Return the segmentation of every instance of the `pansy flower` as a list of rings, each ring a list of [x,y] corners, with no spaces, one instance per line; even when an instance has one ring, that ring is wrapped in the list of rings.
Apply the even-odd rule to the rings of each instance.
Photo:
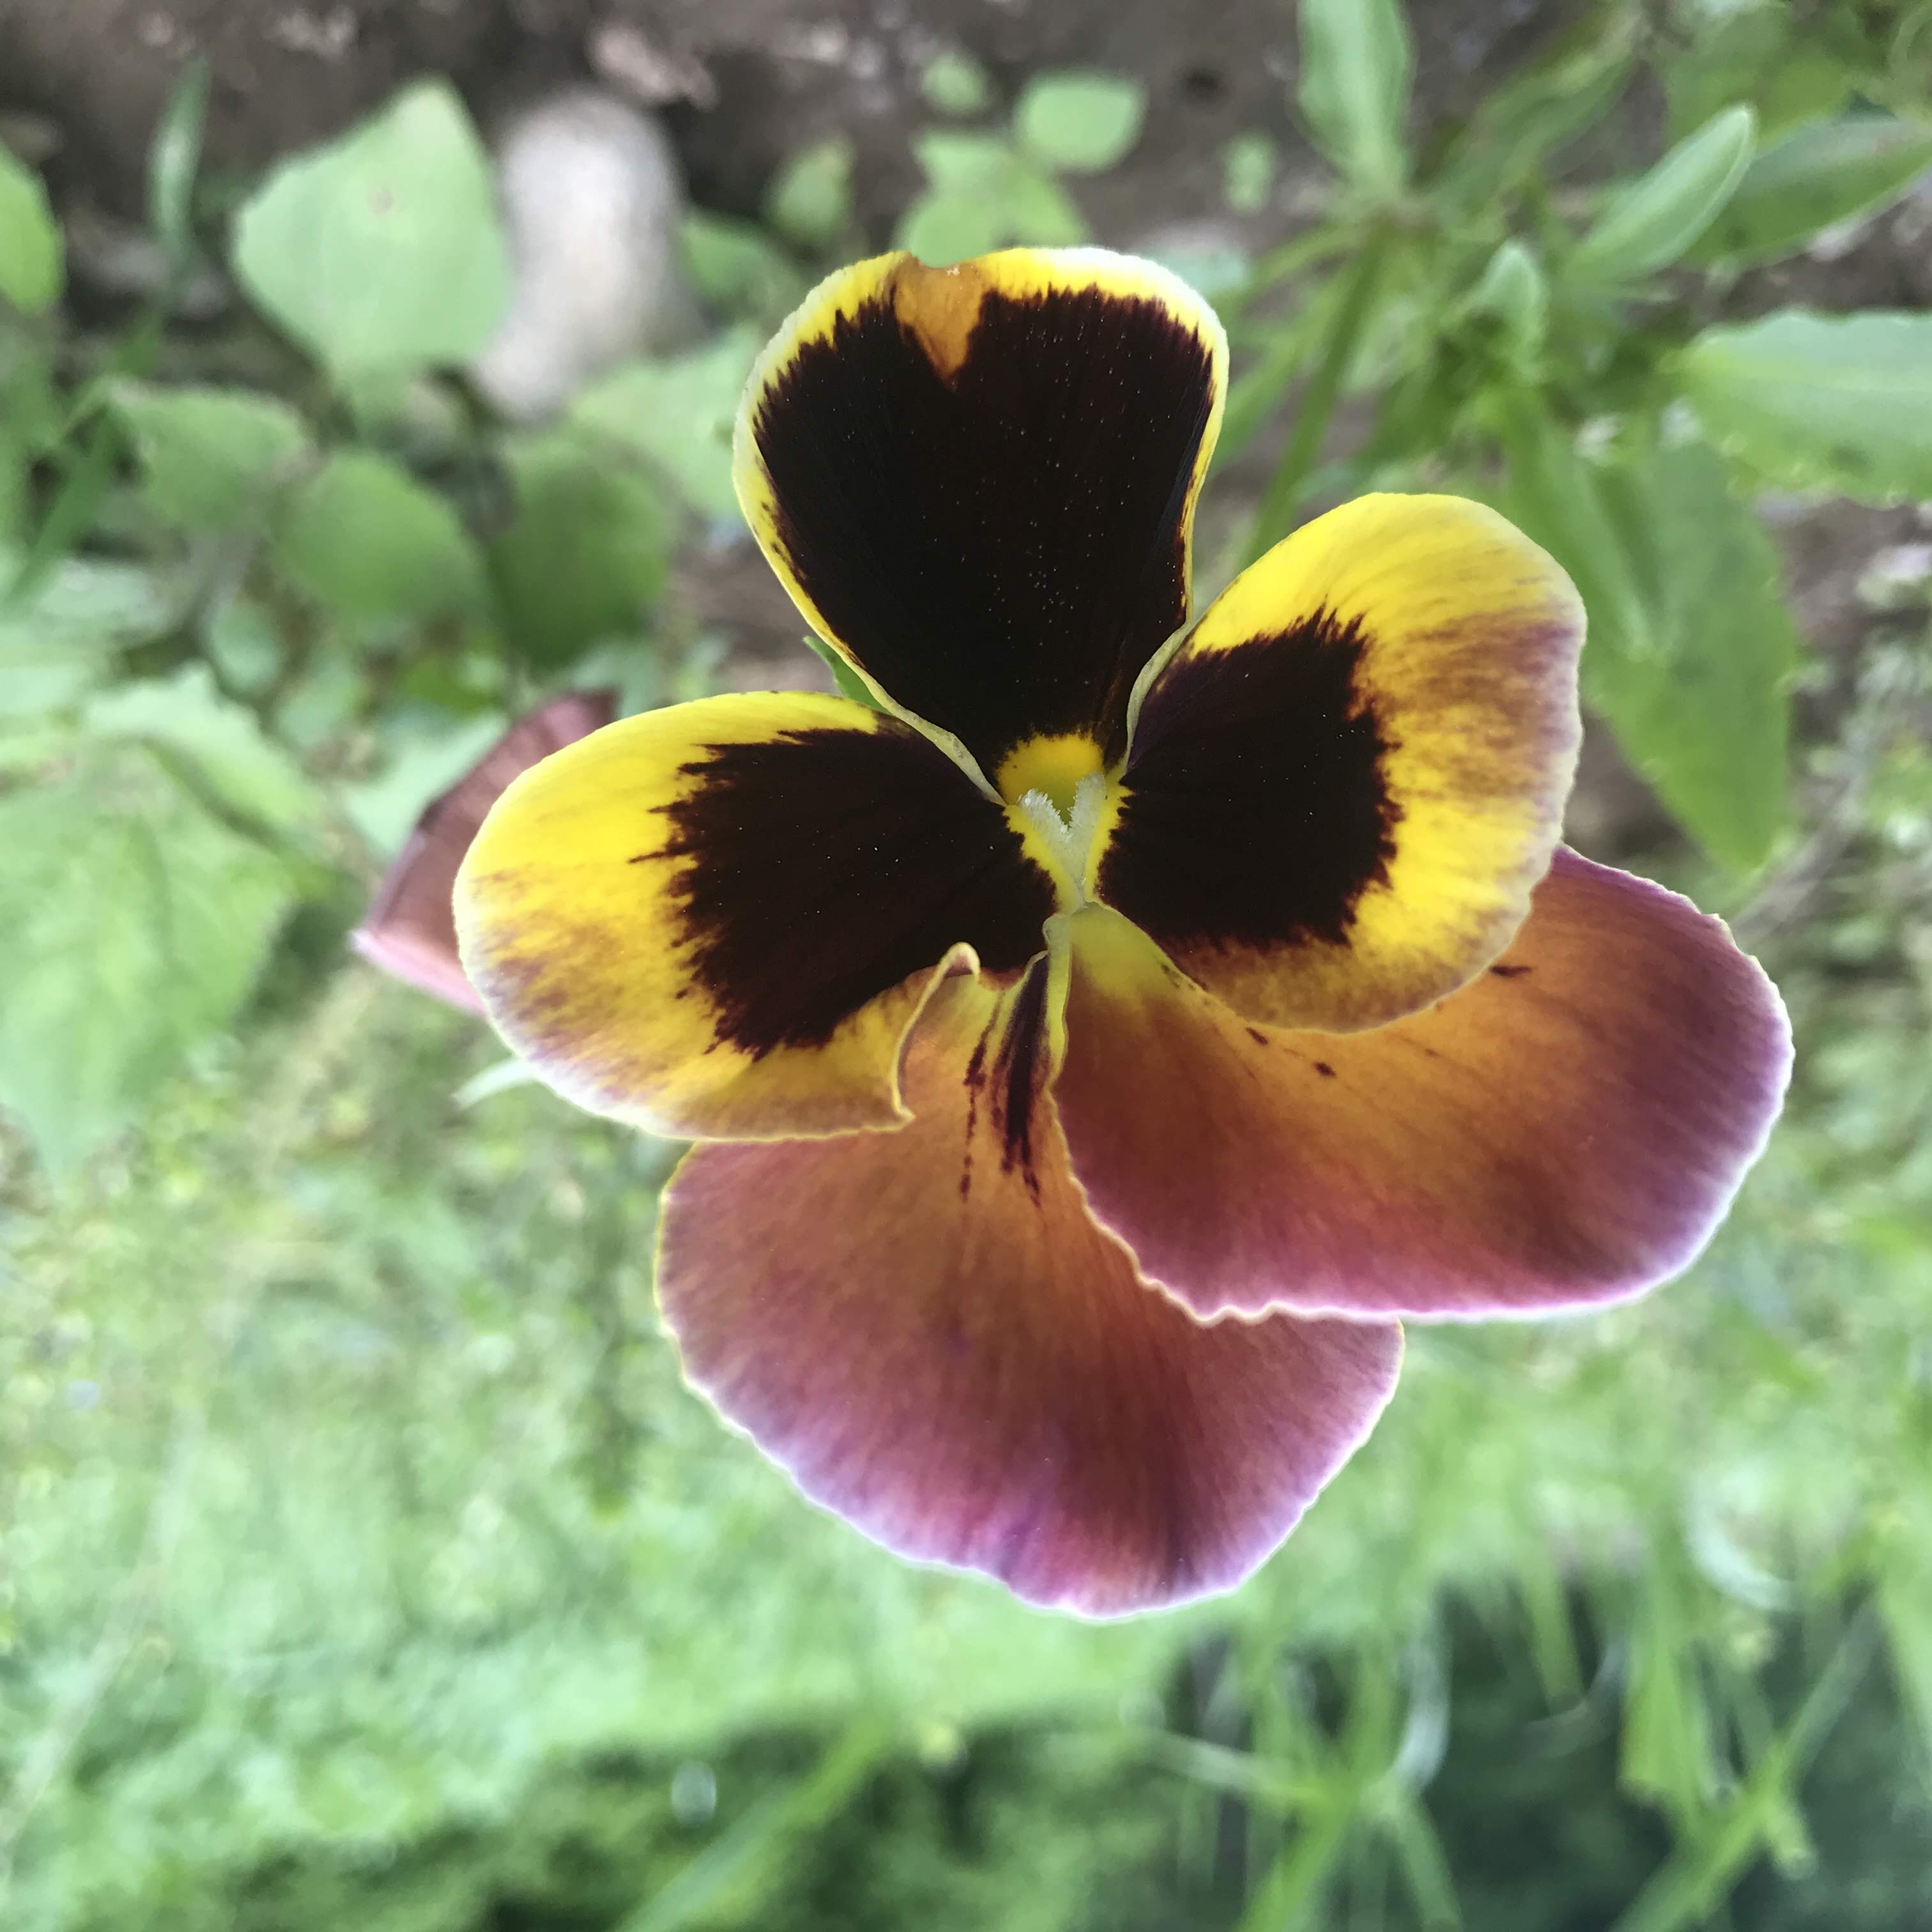
[[[1718,923],[1659,887],[1576,857],[1557,842],[1579,736],[1575,674],[1585,614],[1561,568],[1489,508],[1447,496],[1370,496],[1305,526],[1192,616],[1190,532],[1222,407],[1226,347],[1212,312],[1154,266],[1096,250],[1011,250],[939,271],[893,254],[833,274],[792,317],[757,366],[737,427],[737,488],[756,537],[806,619],[876,701],[788,693],[715,697],[623,720],[554,755],[512,784],[478,836],[456,888],[464,962],[497,1027],[554,1087],[588,1108],[694,1142],[662,1201],[656,1288],[689,1381],[818,1502],[904,1556],[990,1573],[1032,1602],[1114,1615],[1230,1588],[1275,1547],[1371,1427],[1396,1383],[1402,1319],[1521,1316],[1616,1302],[1683,1268],[1718,1223],[1779,1106],[1790,1044],[1776,993]]]

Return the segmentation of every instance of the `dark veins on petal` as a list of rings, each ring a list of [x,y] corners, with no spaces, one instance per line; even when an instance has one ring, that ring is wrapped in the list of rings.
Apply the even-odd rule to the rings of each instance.
[[[1016,744],[1034,733],[1097,732],[1112,758],[1122,748],[1126,702],[1138,670],[1186,617],[1188,592],[1182,517],[1211,404],[1211,358],[1201,340],[1156,304],[1084,289],[1023,298],[986,293],[957,368],[944,374],[884,296],[838,322],[830,340],[806,346],[762,400],[754,431],[781,504],[779,537],[799,579],[831,627],[899,704],[961,737],[989,772]]]
[[[879,730],[798,730],[765,742],[715,745],[683,770],[694,782],[689,794],[664,810],[672,831],[660,855],[685,859],[675,889],[695,978],[717,1010],[719,1037],[752,1053],[821,1043],[859,1006],[940,960],[954,943],[970,944],[989,973],[1013,972],[1041,950],[1042,924],[1054,908],[1052,884],[1028,858],[999,806],[976,790],[953,764],[909,728],[889,723]]]
[[[1324,610],[1288,632],[1256,638],[1226,651],[1179,655],[1148,692],[1140,715],[1119,824],[1100,868],[1099,896],[1163,944],[1271,946],[1345,940],[1362,892],[1386,877],[1400,810],[1388,797],[1383,762],[1391,746],[1358,680],[1366,642],[1357,620],[1343,624]]]
[[[1001,1172],[1019,1170],[1036,1201],[1040,1194],[1034,1138],[1036,1112],[1048,1072],[1047,1026],[1049,963],[1044,952],[1034,959],[1011,1003],[995,1013],[974,1048],[964,1075],[968,1099],[966,1142],[959,1187],[962,1197],[970,1192],[974,1142],[980,1118],[982,1096],[988,1099],[991,1128],[1000,1144]]]

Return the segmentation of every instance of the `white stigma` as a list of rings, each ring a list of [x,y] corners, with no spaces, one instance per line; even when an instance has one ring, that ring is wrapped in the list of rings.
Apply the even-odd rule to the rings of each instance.
[[[1064,814],[1044,789],[1031,788],[1022,795],[1018,805],[1039,832],[1084,904],[1084,880],[1087,862],[1106,798],[1106,779],[1101,773],[1091,773],[1078,782],[1070,812]]]

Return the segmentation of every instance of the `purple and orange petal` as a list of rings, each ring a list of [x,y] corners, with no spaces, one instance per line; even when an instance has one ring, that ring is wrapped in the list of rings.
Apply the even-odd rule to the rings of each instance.
[[[1202,1318],[1279,1308],[1370,1319],[1530,1316],[1626,1299],[1683,1270],[1712,1234],[1777,1118],[1791,1064],[1789,1026],[1774,988],[1718,921],[1660,886],[1560,850],[1513,946],[1468,987],[1428,1010],[1372,1032],[1336,1034],[1258,1028],[1190,980],[1124,920],[1097,908],[1075,917],[1066,1056],[1055,1092],[1076,1174],[1096,1217],[1132,1247],[1145,1272]]]
[[[1275,1548],[1370,1429],[1394,1388],[1401,1349],[1396,1325],[1271,1317],[1203,1325],[1144,1282],[1126,1250],[1094,1223],[1072,1179],[1049,1092],[1064,970],[1043,957],[1004,993],[964,974],[939,986],[908,1042],[902,1088],[914,1119],[897,1132],[807,1143],[702,1145],[688,1156],[665,1192],[658,1267],[659,1304],[692,1383],[817,1501],[899,1555],[990,1574],[1026,1600],[1100,1617],[1154,1609],[1234,1587]]]

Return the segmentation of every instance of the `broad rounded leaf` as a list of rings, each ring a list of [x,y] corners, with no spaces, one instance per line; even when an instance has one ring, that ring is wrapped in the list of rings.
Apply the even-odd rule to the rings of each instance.
[[[447,503],[389,460],[367,451],[338,452],[292,496],[277,532],[277,559],[292,579],[319,602],[346,617],[417,619],[478,609],[483,601],[484,575],[477,548]]]
[[[1888,116],[1866,114],[1800,126],[1760,153],[1750,164],[1729,204],[1695,246],[1692,260],[1746,263],[1774,259],[1792,251],[1827,226],[1876,211],[1901,194],[1932,164],[1932,125]]]
[[[1932,496],[1932,314],[1872,311],[1841,317],[1786,310],[1744,326],[1708,328],[1685,350],[1676,367],[1682,388],[1708,435],[1729,453],[1773,481],[1799,487],[1823,484],[1866,502]]]
[[[1013,166],[1014,155],[1010,144],[1000,134],[940,128],[927,130],[916,137],[913,144],[916,155],[935,190],[970,195],[998,194],[999,184]]]
[[[774,325],[802,300],[809,284],[795,262],[756,224],[700,209],[688,213],[681,227],[681,239],[686,268],[703,304],[716,314],[734,319],[754,318],[768,327]]]
[[[1138,140],[1145,113],[1145,91],[1136,79],[1096,72],[1066,71],[1041,75],[1028,84],[1016,106],[1014,125],[1021,144],[1035,158],[1055,170],[1096,173],[1112,167],[1124,158]]]
[[[259,520],[267,506],[268,487],[284,478],[308,445],[305,427],[295,411],[278,399],[250,392],[194,387],[162,387],[128,379],[115,382],[110,393],[112,405],[128,430],[142,466],[146,497],[157,514],[171,523],[194,529],[227,529]]]
[[[1047,248],[1078,245],[1089,240],[1090,232],[1084,215],[1058,181],[1044,170],[1022,161],[1016,164],[1007,182],[1002,206],[1006,223],[1001,241],[1021,245]]]
[[[1702,443],[1666,447],[1636,468],[1585,461],[1570,437],[1546,418],[1526,418],[1513,426],[1509,439],[1510,488],[1500,507],[1564,565],[1582,592],[1590,620],[1582,669],[1585,700],[1610,727],[1629,761],[1652,784],[1664,804],[1716,859],[1738,871],[1754,870],[1767,856],[1787,814],[1790,681],[1798,660],[1799,640],[1778,586],[1775,552],[1750,510],[1732,493],[1723,460]]]
[[[920,89],[925,98],[938,112],[968,116],[985,111],[992,101],[992,84],[984,69],[974,58],[956,49],[938,53],[926,66],[920,76]]]
[[[68,1168],[128,1118],[195,1042],[228,1021],[246,995],[294,895],[285,865],[262,846],[231,830],[166,775],[150,752],[130,747],[92,763],[64,782],[0,797],[0,971],[9,992],[0,1012],[0,1102],[19,1114],[50,1168]]]
[[[1648,274],[1678,259],[1717,218],[1736,190],[1750,162],[1754,136],[1756,116],[1748,106],[1728,107],[1671,150],[1646,173],[1613,196],[1571,254],[1564,268],[1576,279],[1601,283],[1625,280]]]
[[[511,276],[488,158],[459,98],[440,80],[411,86],[383,111],[334,143],[284,162],[242,210],[236,227],[232,266],[248,293],[286,330],[308,347],[340,378],[466,364],[489,344],[508,303]]]
[[[895,236],[896,244],[931,266],[944,266],[994,250],[1007,238],[1000,212],[982,196],[958,190],[934,190],[916,197],[902,216]]]
[[[143,742],[170,759],[184,758],[199,786],[235,813],[273,832],[285,832],[316,824],[322,815],[320,791],[284,748],[266,736],[253,713],[218,693],[208,666],[191,664],[167,678],[124,682],[98,696],[87,706],[85,724],[90,736]]]
[[[636,634],[664,585],[673,530],[664,486],[588,437],[566,431],[515,440],[506,450],[518,500],[516,519],[490,547],[488,562],[508,631],[527,658],[544,668],[568,663],[602,638]]]
[[[180,620],[178,598],[159,572],[136,565],[72,556],[59,562],[22,596],[11,599],[0,591],[0,665],[109,654],[160,636]],[[12,580],[22,560],[17,553],[0,544],[0,586]]]
[[[852,180],[855,150],[850,137],[838,136],[812,145],[792,157],[780,170],[764,198],[764,212],[767,226],[804,250],[814,253],[830,248],[851,226],[854,218]]]
[[[63,241],[40,177],[0,145],[0,298],[28,314],[41,314],[58,298],[64,285]]]
[[[680,356],[631,363],[580,392],[569,412],[571,422],[644,456],[670,478],[681,495],[694,508],[709,517],[736,520],[740,514],[730,476],[733,426],[737,407],[760,343],[758,330],[741,327],[725,330],[706,346]]]
[[[1800,661],[1801,640],[1780,587],[1777,550],[1750,508],[1732,492],[1724,460],[1708,446],[1694,442],[1660,449],[1636,472],[1612,472],[1610,481],[1622,527],[1648,532],[1656,649],[1635,650],[1614,626],[1594,626],[1583,663],[1586,700],[1610,724],[1624,753],[1681,824],[1720,863],[1744,872],[1764,863],[1788,817],[1790,682]]]

